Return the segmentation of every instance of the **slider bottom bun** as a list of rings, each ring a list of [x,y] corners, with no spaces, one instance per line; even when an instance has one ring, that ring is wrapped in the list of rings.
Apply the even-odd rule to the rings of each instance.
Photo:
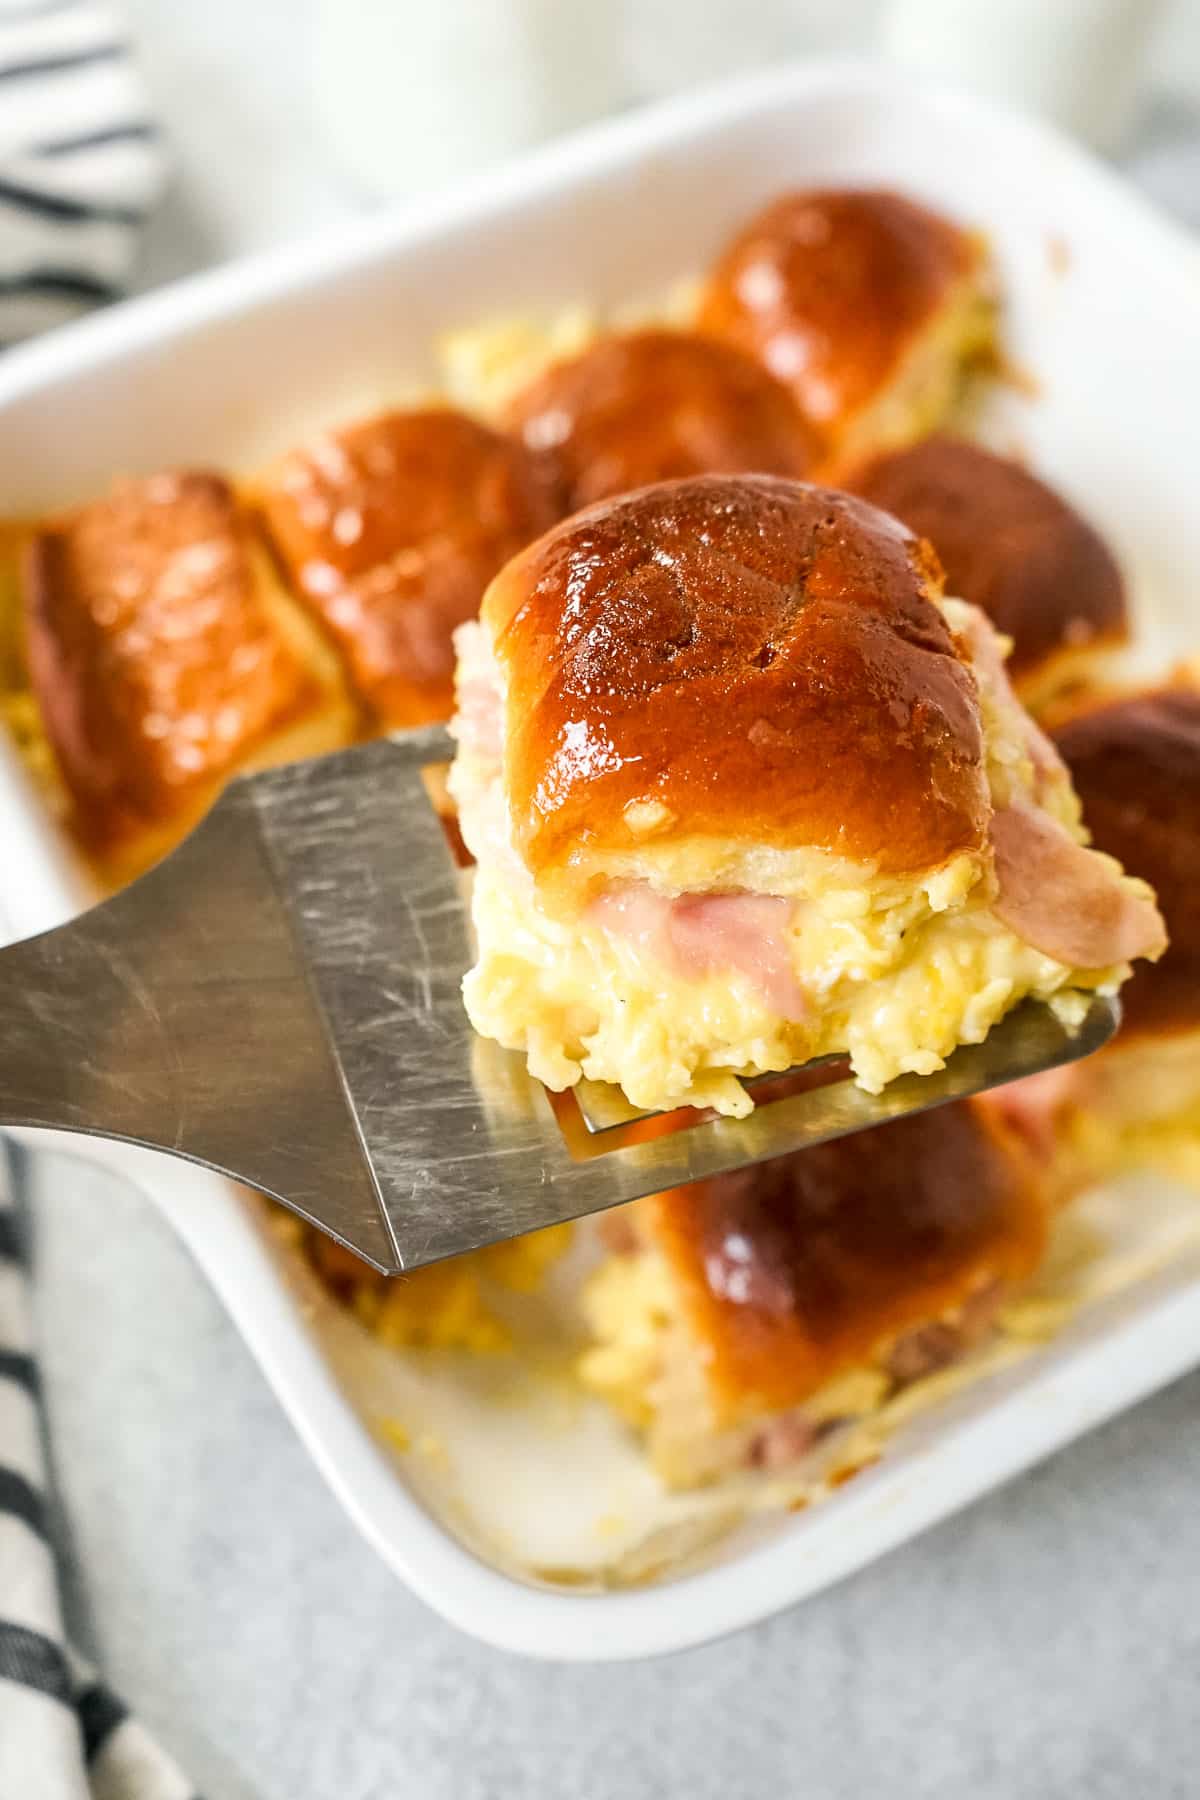
[[[693,1487],[739,1470],[779,1471],[815,1454],[849,1424],[876,1416],[902,1392],[957,1365],[1001,1330],[1004,1313],[1043,1259],[1054,1203],[1038,1160],[1003,1119],[970,1102],[896,1122],[836,1143],[637,1203],[603,1222],[612,1249],[585,1286],[582,1306],[593,1339],[578,1365],[584,1384],[618,1411],[640,1435],[656,1472],[671,1486]]]

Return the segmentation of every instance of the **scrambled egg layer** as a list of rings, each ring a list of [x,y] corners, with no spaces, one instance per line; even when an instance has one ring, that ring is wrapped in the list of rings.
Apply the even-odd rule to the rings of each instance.
[[[1058,996],[1073,972],[1012,936],[983,905],[962,904],[949,916],[933,913],[925,889],[894,905],[868,880],[852,896],[862,910],[847,918],[841,894],[801,903],[790,929],[792,957],[809,993],[821,997],[818,1015],[800,1022],[778,1015],[756,983],[737,972],[697,980],[675,977],[637,945],[597,926],[555,920],[527,901],[495,870],[479,870],[473,900],[481,958],[463,986],[467,1008],[477,1031],[527,1055],[531,1074],[557,1092],[585,1078],[619,1084],[636,1107],[664,1111],[680,1105],[711,1106],[733,1115],[748,1113],[753,1103],[733,1074],[781,1071],[828,1053],[848,1052],[859,1084],[876,1093],[900,1072],[933,1073],[959,1044],[978,1042],[1020,998]]]
[[[548,1272],[570,1246],[572,1226],[558,1225],[395,1277],[386,1276],[368,1266],[352,1252],[281,1208],[272,1208],[276,1235],[300,1247],[323,1281],[377,1339],[393,1349],[462,1350],[478,1354],[502,1353],[513,1345],[509,1327],[494,1308],[498,1293],[529,1294],[539,1290]]]
[[[649,1110],[706,1105],[736,1117],[753,1106],[736,1075],[780,1071],[822,1055],[847,1052],[860,1085],[875,1092],[900,1073],[930,1074],[959,1044],[977,1042],[1026,995],[1053,1002],[1072,1024],[1085,1007],[1077,987],[1115,987],[1125,970],[1076,971],[1031,947],[997,920],[988,858],[972,853],[906,882],[813,848],[784,852],[728,841],[682,839],[588,862],[592,879],[642,879],[667,896],[736,890],[790,897],[794,903],[786,929],[789,960],[808,1003],[804,1021],[782,1016],[753,977],[733,971],[692,978],[677,974],[639,940],[607,929],[575,900],[534,883],[509,841],[500,749],[483,734],[460,728],[459,753],[450,779],[466,840],[479,860],[472,901],[479,959],[463,985],[467,1009],[478,1032],[526,1054],[532,1075],[557,1091],[587,1079],[619,1084],[634,1105]],[[1062,765],[1035,767],[1030,725],[1000,673],[977,665],[989,784],[997,807],[1024,795],[1081,838],[1078,802]],[[496,688],[501,678],[484,631],[476,625],[459,631],[461,691]],[[947,600],[944,610],[958,633],[979,630],[973,608]]]
[[[905,355],[889,382],[840,434],[835,454],[847,462],[912,443],[940,428],[963,405],[972,373],[981,365],[995,360],[996,304],[986,275],[981,269],[965,277]]]

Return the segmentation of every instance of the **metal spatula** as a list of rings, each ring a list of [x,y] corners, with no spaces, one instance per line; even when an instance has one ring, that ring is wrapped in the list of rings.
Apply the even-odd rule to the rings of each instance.
[[[451,741],[440,727],[237,780],[180,848],[141,880],[66,926],[0,951],[0,1124],[51,1127],[133,1141],[209,1165],[276,1197],[388,1272],[406,1269],[959,1098],[1092,1052],[1110,1037],[1119,1017],[1113,1001],[1096,998],[1078,1034],[1069,1035],[1045,1006],[1024,1006],[934,1077],[902,1077],[874,1098],[844,1079],[762,1105],[742,1122],[696,1114],[691,1127],[633,1143],[637,1116],[613,1090],[577,1090],[576,1127],[526,1073],[523,1058],[475,1037],[458,990],[471,954],[460,879],[424,784],[422,766],[450,760]]]

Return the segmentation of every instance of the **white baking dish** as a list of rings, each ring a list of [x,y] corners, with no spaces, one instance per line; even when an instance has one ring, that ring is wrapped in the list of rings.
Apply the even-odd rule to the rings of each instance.
[[[206,459],[242,467],[286,446],[305,428],[373,408],[427,380],[434,334],[514,310],[546,315],[580,301],[602,306],[656,293],[701,265],[734,221],[787,183],[865,181],[900,186],[988,229],[1003,271],[1012,352],[1037,389],[997,396],[986,425],[998,442],[1017,442],[1109,532],[1130,574],[1150,663],[1200,640],[1189,614],[1200,576],[1200,330],[1200,254],[1102,168],[1039,127],[968,101],[921,92],[879,71],[816,65],[692,98],[590,133],[417,212],[359,223],[300,248],[220,271],[57,334],[0,363],[0,511],[20,514],[101,490],[114,473]],[[1200,1205],[1150,1179],[1108,1208],[1128,1239],[1109,1259],[1116,1289],[1081,1312],[1054,1342],[925,1412],[892,1445],[880,1464],[804,1515],[762,1505],[738,1524],[729,1494],[667,1499],[612,1421],[553,1388],[505,1393],[495,1364],[468,1375],[381,1351],[285,1263],[242,1199],[218,1178],[143,1153],[89,1144],[85,1152],[125,1170],[170,1216],[221,1294],[328,1480],[385,1560],[446,1617],[499,1646],[556,1658],[627,1658],[694,1644],[783,1607],[853,1570],[1200,1360]],[[0,926],[13,938],[60,920],[80,902],[79,878],[7,746],[0,744]],[[570,1591],[530,1576],[532,1567],[602,1571],[605,1533],[661,1578],[624,1591]],[[389,1455],[368,1427],[381,1412],[438,1433],[447,1454]]]

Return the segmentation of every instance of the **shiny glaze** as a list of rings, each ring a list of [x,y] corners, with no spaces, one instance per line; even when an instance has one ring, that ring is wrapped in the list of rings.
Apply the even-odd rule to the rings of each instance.
[[[449,408],[389,413],[325,435],[287,456],[264,481],[261,502],[268,530],[285,573],[299,598],[315,612],[338,644],[358,694],[384,725],[413,725],[447,717],[452,707],[453,629],[476,612],[485,587],[503,563],[553,521],[557,511],[522,446]]]
[[[701,307],[700,326],[756,356],[792,390],[812,425],[832,436],[876,396],[957,281],[968,275],[981,256],[977,243],[955,225],[896,193],[867,190],[792,192],[770,204],[745,226],[717,261]]]
[[[1118,858],[1129,872],[1148,880],[1155,890],[1168,932],[1168,949],[1154,965],[1140,963],[1120,992],[1124,1017],[1121,1041],[1145,1034],[1195,1029],[1200,1019],[1200,692],[1182,686],[1136,696],[1097,708],[1060,726],[1053,736],[1070,769],[1095,846]]]
[[[564,514],[656,481],[706,473],[760,472],[803,477],[815,460],[818,444],[787,389],[744,352],[694,333],[658,329],[601,337],[579,355],[552,367],[518,397],[509,412],[509,425],[552,472]]]
[[[922,870],[984,842],[989,807],[975,684],[931,595],[940,578],[923,545],[888,517],[847,496],[770,477],[710,477],[662,485],[588,510],[545,536],[493,582],[482,609],[508,676],[506,778],[516,844],[535,872],[563,865],[576,846],[627,847],[713,833],[787,847],[814,845],[898,871]],[[626,807],[649,800],[666,807],[666,822],[649,838],[637,836]]]
[[[894,1337],[963,1304],[989,1284],[1029,1273],[1041,1257],[1047,1229],[1047,1204],[1032,1163],[1003,1123],[972,1102],[961,1102],[807,1150],[801,1154],[670,1192],[643,1203],[645,1227],[674,1268],[690,1329],[702,1346],[714,1401],[723,1415],[800,1403],[827,1380],[882,1353]]]
[[[948,592],[978,604],[1015,643],[1008,669],[1017,684],[1059,654],[1124,640],[1130,630],[1121,571],[1099,534],[1055,492],[1019,464],[962,441],[942,435],[881,458],[846,477],[846,486],[892,513],[934,544],[945,571]]]
[[[212,473],[166,473],[119,485],[112,494],[36,531],[26,549],[22,582],[29,673],[46,728],[89,835],[101,841],[139,822],[161,821],[187,808],[206,784],[229,770],[271,727],[298,712],[314,695],[313,685],[277,632],[257,593],[248,526],[226,482]]]

